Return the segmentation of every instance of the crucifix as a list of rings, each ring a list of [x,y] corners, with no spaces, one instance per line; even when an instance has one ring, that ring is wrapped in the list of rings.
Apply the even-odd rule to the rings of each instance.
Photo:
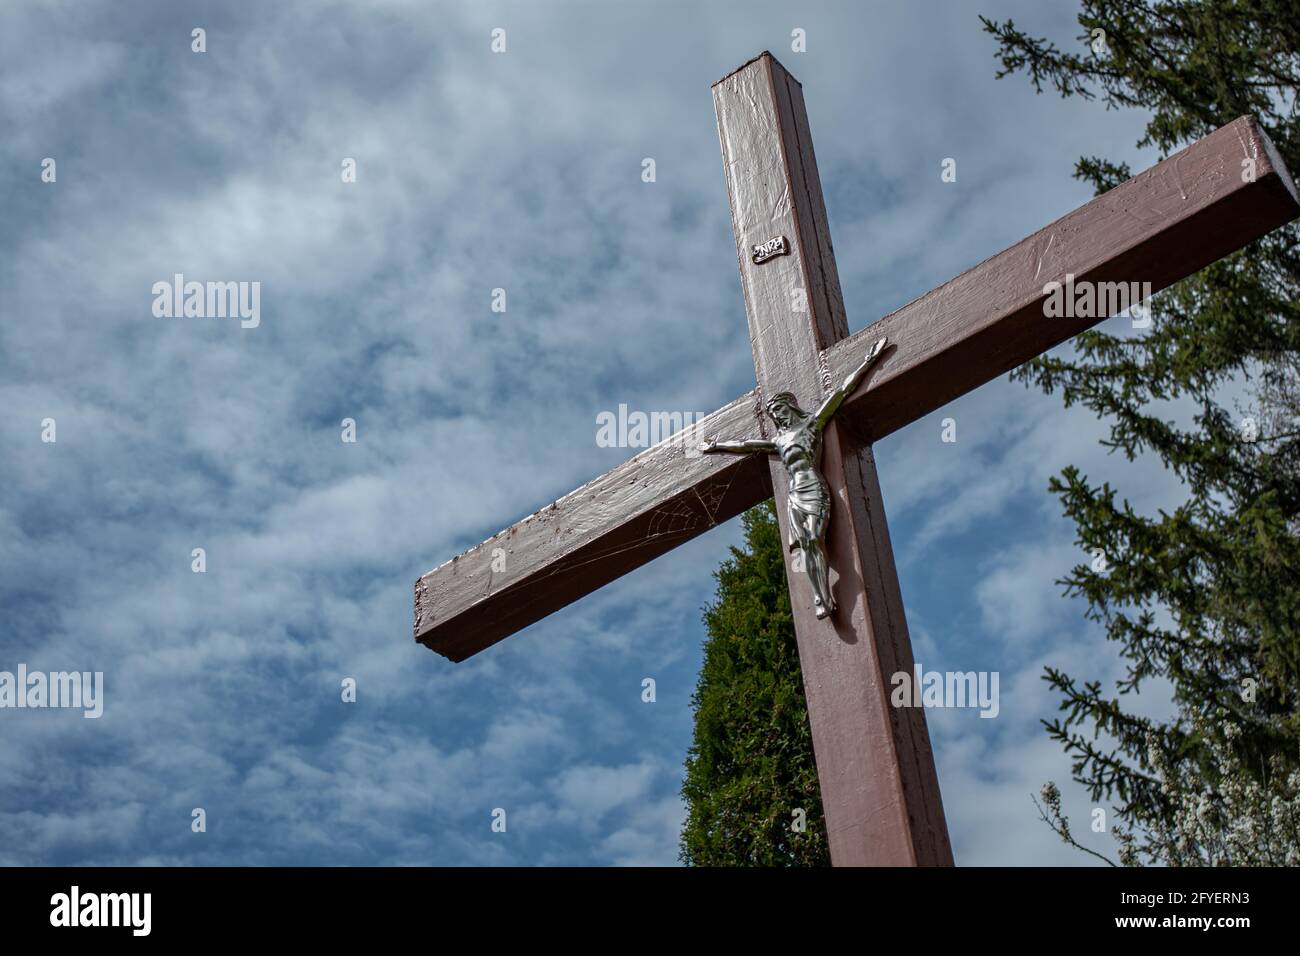
[[[466,658],[774,495],[783,538],[806,567],[788,579],[830,851],[835,865],[951,865],[952,855],[924,711],[890,706],[891,675],[913,672],[913,659],[872,448],[877,440],[1109,317],[1049,314],[1044,305],[1052,285],[1143,282],[1156,292],[1298,216],[1296,187],[1268,138],[1251,117],[1241,117],[855,334],[849,334],[801,85],[767,52],[715,83],[713,93],[758,386],[695,424],[692,434],[665,440],[421,577],[415,584],[415,639],[455,662]],[[799,402],[817,410],[814,439]],[[790,463],[791,455],[811,462],[812,477]]]

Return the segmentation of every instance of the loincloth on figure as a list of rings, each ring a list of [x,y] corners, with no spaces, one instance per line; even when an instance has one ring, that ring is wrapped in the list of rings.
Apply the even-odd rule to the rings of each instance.
[[[821,527],[825,526],[830,510],[830,492],[824,480],[814,470],[806,469],[791,474],[787,504],[787,508],[791,526],[789,548],[792,550],[803,546],[806,535],[804,517],[811,516],[819,518]]]

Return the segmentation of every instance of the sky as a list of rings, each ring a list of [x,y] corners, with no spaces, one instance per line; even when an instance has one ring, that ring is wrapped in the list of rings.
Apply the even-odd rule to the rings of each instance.
[[[1083,154],[1147,166],[1159,157],[1135,149],[1145,117],[1034,92],[1023,76],[996,80],[995,43],[979,26],[980,12],[1070,44],[1079,32],[1071,5],[1015,0],[871,3],[289,2],[6,3],[0,35],[0,448],[0,670],[103,672],[103,717],[56,709],[0,710],[0,864],[676,865],[684,808],[679,794],[713,571],[740,540],[739,521],[722,526],[459,665],[411,641],[412,584],[419,575],[637,453],[597,443],[597,416],[614,410],[708,412],[755,385],[709,86],[766,48],[803,83],[851,329],[856,331],[1090,199],[1071,169]],[[1177,493],[1175,479],[1150,463],[1116,461],[1099,444],[1105,424],[1003,377],[879,442],[876,455],[916,657],[925,669],[1000,673],[1000,714],[934,709],[927,714],[957,863],[1092,865],[1039,821],[1031,797],[1054,779],[1080,838],[1104,851],[1108,837],[1087,831],[1091,803],[1039,722],[1057,712],[1041,674],[1048,664],[1113,688],[1121,661],[1055,581],[1086,560],[1046,483],[1067,464],[1117,484],[1137,509],[1151,511]],[[156,316],[154,285],[186,279],[261,283],[258,320]],[[1157,692],[1139,706],[1156,715],[1170,708]]]

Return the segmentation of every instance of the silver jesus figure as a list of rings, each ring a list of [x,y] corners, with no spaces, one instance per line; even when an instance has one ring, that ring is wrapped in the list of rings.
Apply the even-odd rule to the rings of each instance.
[[[817,470],[824,429],[844,401],[854,392],[873,363],[877,360],[886,344],[883,337],[871,347],[860,366],[846,378],[841,387],[827,396],[815,414],[810,415],[799,408],[793,395],[788,392],[777,393],[767,401],[766,408],[777,428],[775,440],[752,439],[740,441],[705,441],[700,451],[745,454],[760,452],[779,455],[789,477],[787,507],[790,532],[789,551],[803,550],[805,568],[813,589],[815,614],[819,620],[834,612],[835,606],[829,579],[829,568],[824,539],[830,515],[830,495],[825,480]]]

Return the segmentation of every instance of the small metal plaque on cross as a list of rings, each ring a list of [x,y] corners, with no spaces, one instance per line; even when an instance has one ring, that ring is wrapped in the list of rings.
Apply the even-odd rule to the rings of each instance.
[[[752,246],[752,260],[755,264],[759,264],[781,255],[787,255],[790,251],[789,243],[783,235],[778,235],[758,244]]]

